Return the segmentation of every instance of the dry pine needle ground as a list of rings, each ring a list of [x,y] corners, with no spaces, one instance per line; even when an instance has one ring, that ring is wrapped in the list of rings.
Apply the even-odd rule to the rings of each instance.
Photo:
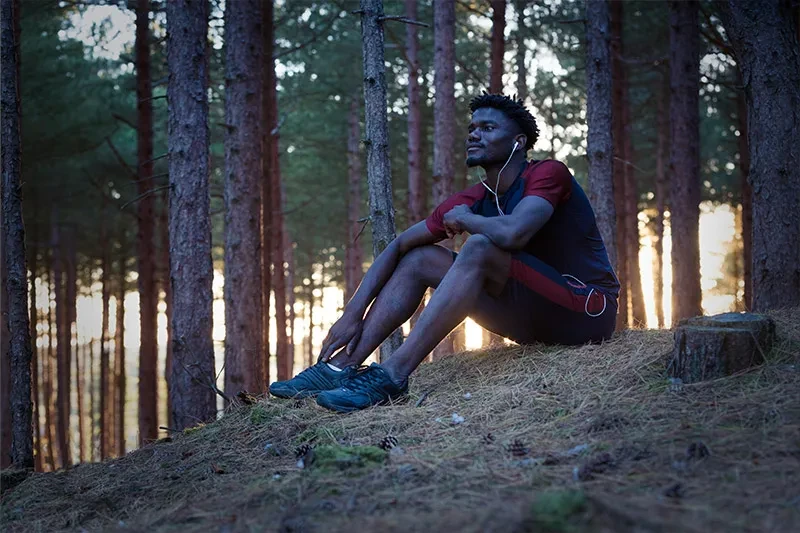
[[[766,365],[738,376],[695,385],[671,386],[665,371],[673,343],[668,331],[628,331],[601,345],[572,348],[539,346],[505,347],[459,354],[420,368],[412,380],[409,403],[341,416],[323,410],[310,401],[261,400],[253,405],[234,405],[220,420],[104,463],[79,465],[64,471],[34,475],[3,495],[1,519],[4,531],[111,530],[130,531],[426,531],[799,531],[800,521],[800,309],[775,313],[779,339]],[[295,451],[307,443],[300,453],[309,465],[300,469]]]

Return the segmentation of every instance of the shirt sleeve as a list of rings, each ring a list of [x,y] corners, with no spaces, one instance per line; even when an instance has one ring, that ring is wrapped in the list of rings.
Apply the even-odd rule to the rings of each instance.
[[[425,220],[427,228],[436,238],[444,239],[448,237],[444,226],[443,219],[444,215],[457,205],[466,205],[471,208],[476,203],[484,196],[484,187],[479,183],[472,187],[451,196],[434,209],[430,216]]]
[[[572,191],[572,176],[567,167],[563,163],[556,161],[551,160],[543,162],[535,167],[532,173],[527,179],[525,191],[525,196],[538,196],[543,198],[551,204],[554,209],[571,197]]]

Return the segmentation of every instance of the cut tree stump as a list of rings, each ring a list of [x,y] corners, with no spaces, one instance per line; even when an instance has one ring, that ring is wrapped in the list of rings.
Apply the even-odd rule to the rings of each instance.
[[[774,322],[767,316],[749,313],[725,313],[707,317],[696,317],[682,321],[674,333],[675,342],[672,360],[669,367],[670,376],[681,379],[685,384],[728,376],[762,364],[773,343],[775,328]]]

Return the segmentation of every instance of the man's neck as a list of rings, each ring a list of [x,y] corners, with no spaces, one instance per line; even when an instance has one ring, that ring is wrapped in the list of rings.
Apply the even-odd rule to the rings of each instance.
[[[525,160],[525,154],[522,152],[517,152],[510,160],[503,171],[496,191],[498,195],[504,194],[511,186],[519,175],[520,169]],[[494,189],[497,182],[498,174],[506,162],[500,164],[484,167],[487,183]]]

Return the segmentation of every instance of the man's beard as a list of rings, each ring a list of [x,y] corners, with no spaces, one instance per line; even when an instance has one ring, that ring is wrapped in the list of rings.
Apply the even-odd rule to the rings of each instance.
[[[468,168],[472,168],[477,166],[481,166],[486,160],[485,155],[468,155],[466,159],[466,164]]]

